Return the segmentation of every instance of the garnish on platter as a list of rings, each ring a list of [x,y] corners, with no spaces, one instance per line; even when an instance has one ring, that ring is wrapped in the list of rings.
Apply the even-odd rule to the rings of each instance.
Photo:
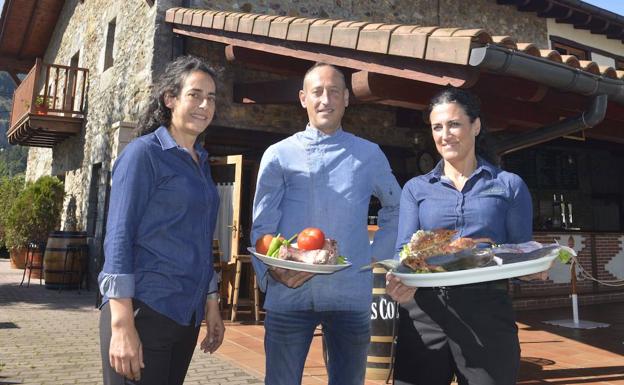
[[[524,275],[527,271],[536,272],[547,270],[555,258],[565,264],[575,252],[571,249],[557,244],[545,245],[533,241],[520,244],[497,245],[489,238],[454,238],[458,232],[454,230],[438,229],[430,231],[420,230],[413,234],[409,242],[405,244],[399,255],[399,259],[388,259],[376,262],[367,267],[382,266],[388,270],[402,275],[407,274],[435,273],[452,279],[437,280],[442,287],[445,282],[453,282],[461,270],[461,282],[467,283],[515,277]],[[469,271],[474,272],[473,277],[469,277]]]
[[[249,248],[249,250],[266,264],[277,267],[288,268],[295,270],[308,271],[323,273],[330,273],[351,265],[344,256],[339,255],[337,241],[333,239],[327,238],[321,230],[317,228],[306,228],[299,233],[294,235],[288,240],[284,239],[280,233],[274,236],[269,234],[258,239],[254,248]],[[326,266],[323,268],[317,267],[321,265]],[[291,243],[296,239],[296,244]]]

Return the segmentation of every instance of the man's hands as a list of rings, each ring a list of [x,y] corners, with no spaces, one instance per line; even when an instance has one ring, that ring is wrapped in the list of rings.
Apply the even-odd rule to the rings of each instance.
[[[136,329],[134,325],[134,316],[131,298],[124,298],[122,299],[110,299],[111,321],[111,338],[109,350],[109,361],[112,368],[118,373],[132,380],[139,381],[141,376],[141,369],[144,368],[142,345]]]
[[[281,283],[290,288],[296,288],[300,286],[315,275],[315,273],[305,272],[273,267],[269,267],[269,274],[277,281]]]
[[[390,273],[386,273],[386,293],[394,300],[400,304],[406,303],[411,300],[414,296],[417,288],[404,285],[397,277]]]
[[[221,345],[223,341],[225,329],[221,316],[218,303],[218,300],[208,299],[206,305],[206,312],[205,317],[206,319],[207,333],[205,337],[202,341],[200,347],[204,353],[214,353]]]

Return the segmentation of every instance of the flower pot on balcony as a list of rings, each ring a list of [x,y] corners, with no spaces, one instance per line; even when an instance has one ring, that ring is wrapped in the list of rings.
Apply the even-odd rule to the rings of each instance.
[[[17,249],[11,249],[10,252],[10,267],[14,269],[24,269],[25,265],[26,253],[26,248],[19,248]]]

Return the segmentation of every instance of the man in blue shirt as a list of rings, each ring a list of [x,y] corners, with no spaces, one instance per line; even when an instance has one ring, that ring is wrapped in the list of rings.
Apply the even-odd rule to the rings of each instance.
[[[342,131],[341,121],[350,96],[343,75],[333,66],[317,62],[306,74],[299,96],[301,104],[307,111],[309,122],[305,130],[269,147],[264,154],[260,165],[253,213],[254,219],[251,236],[253,243],[264,234],[281,234],[288,237],[308,227],[318,227],[330,238],[337,240],[340,254],[346,256],[353,266],[330,275],[316,274],[276,268],[269,268],[257,259],[252,260],[262,290],[266,292],[265,307],[267,312],[265,321],[266,383],[290,385],[301,383],[304,364],[316,326],[322,324],[328,351],[329,385],[361,385],[364,381],[367,350],[370,337],[370,306],[372,298],[372,276],[370,271],[361,272],[360,268],[375,259],[391,258],[396,238],[399,203],[401,191],[385,156],[378,145]],[[371,245],[366,228],[370,195],[376,196],[383,206],[378,215],[379,228]]]

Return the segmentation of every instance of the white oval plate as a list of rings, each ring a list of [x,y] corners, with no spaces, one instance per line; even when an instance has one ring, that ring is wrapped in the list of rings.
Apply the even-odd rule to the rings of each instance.
[[[447,272],[433,273],[393,273],[404,285],[415,287],[441,287],[477,283],[517,277],[538,273],[549,269],[554,260],[559,253],[559,249],[555,249],[552,253],[540,258],[528,261],[492,266]],[[561,248],[576,255],[573,249],[561,245]]]
[[[256,252],[254,247],[248,247],[247,250],[267,265],[292,270],[322,274],[330,274],[351,266],[351,263],[347,262],[346,264],[335,265],[317,264],[311,264],[300,262],[286,260],[270,257]]]

